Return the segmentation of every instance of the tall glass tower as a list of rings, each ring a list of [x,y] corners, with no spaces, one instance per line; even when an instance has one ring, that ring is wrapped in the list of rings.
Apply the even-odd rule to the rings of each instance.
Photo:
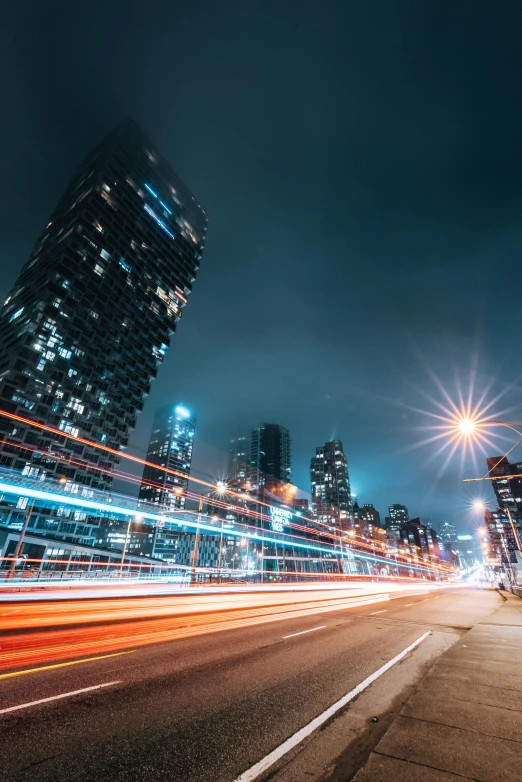
[[[314,516],[321,522],[328,525],[332,530],[345,531],[351,527],[351,520],[352,502],[347,460],[344,451],[343,444],[339,439],[325,443],[322,447],[316,448],[316,455],[312,457],[310,467],[312,502]]]
[[[0,313],[0,408],[51,426],[77,437],[84,437],[117,450],[127,445],[129,433],[165,354],[192,289],[203,252],[207,218],[200,204],[134,122],[124,121],[83,162],[70,183]],[[68,478],[72,492],[79,487],[109,488],[118,457],[56,435],[0,417],[0,464],[36,476],[54,475]],[[64,464],[55,455],[67,454],[71,462]]]
[[[172,509],[185,507],[186,493],[188,487],[196,422],[195,418],[183,404],[162,406],[156,410],[146,460],[158,465],[157,469],[150,466],[145,466],[139,495],[139,499],[161,505]],[[168,474],[163,468],[167,468],[187,476]]]
[[[228,467],[228,481],[238,487],[244,488],[247,480],[247,472],[249,460],[249,442],[246,436],[241,436],[230,440]]]
[[[291,445],[289,431],[283,426],[276,424],[265,423],[251,431],[250,462],[248,466],[248,479],[252,490],[261,490],[265,488],[271,491],[278,490],[281,485],[291,483]]]

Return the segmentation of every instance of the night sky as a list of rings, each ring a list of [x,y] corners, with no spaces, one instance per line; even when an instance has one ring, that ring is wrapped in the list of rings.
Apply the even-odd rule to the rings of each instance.
[[[475,371],[475,398],[492,399],[510,385],[494,409],[519,408],[522,277],[522,215],[521,2],[410,0],[264,2],[143,2],[109,0],[86,3],[25,3],[4,13],[0,37],[3,119],[0,127],[2,180],[0,295],[5,297],[79,161],[122,117],[133,116],[195,193],[209,215],[208,239],[195,289],[131,442],[142,456],[156,404],[180,400],[197,412],[196,474],[221,477],[229,439],[266,420],[288,426],[293,442],[294,483],[309,490],[308,464],[316,446],[333,437],[344,440],[354,492],[360,502],[373,502],[383,515],[389,503],[403,503],[423,519],[456,521],[465,532],[473,523],[467,509],[474,490],[465,487],[461,478],[486,472],[483,454],[476,467],[457,452],[443,472],[445,453],[436,457],[437,443],[407,450],[430,434],[417,428],[437,421],[417,411],[435,412],[443,396],[434,376],[455,400],[459,384],[466,395]],[[487,454],[503,453],[514,441],[510,438]]]

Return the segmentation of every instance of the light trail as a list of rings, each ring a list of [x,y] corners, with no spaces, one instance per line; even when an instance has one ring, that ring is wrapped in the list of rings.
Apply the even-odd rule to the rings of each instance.
[[[87,446],[131,461],[156,469],[161,469],[166,473],[192,481],[213,489],[217,488],[215,484],[199,479],[193,478],[188,474],[165,467],[158,468],[158,465],[148,461],[124,452],[82,437],[75,436],[50,426],[4,410],[0,408],[0,415],[23,424],[51,433],[58,437],[68,439]]]
[[[45,666],[73,659],[76,665],[85,661],[73,658],[101,656],[150,645],[212,633],[360,607],[388,600],[393,596],[412,593],[412,585],[364,584],[357,588],[318,589],[238,593],[231,595],[185,595],[159,600],[151,598],[52,602],[47,603],[10,605],[0,618],[0,629],[3,637],[0,652],[0,670],[30,667],[32,673],[37,665]],[[430,588],[420,586],[419,593],[429,592]],[[26,671],[14,671],[14,675],[25,675]]]
[[[152,488],[158,488],[178,499],[180,495],[176,490],[149,479],[145,480],[116,468],[105,468],[87,460],[78,458],[52,450],[46,452],[54,459],[75,466],[112,477],[116,477],[126,482],[140,486],[144,484]],[[214,507],[233,511],[241,515],[270,523],[271,517],[246,506],[233,505],[231,500],[223,500],[218,497],[210,497],[187,489],[182,491],[182,495],[185,499],[194,500],[197,504],[202,498]],[[308,527],[292,522],[288,522],[288,526],[315,536],[323,536],[331,539],[338,544],[340,536],[332,532],[327,523],[301,516],[302,519],[316,525],[316,527]],[[42,453],[41,449],[25,444],[19,444],[3,439],[1,441],[17,449],[34,453]],[[245,495],[243,499],[257,505],[269,508],[274,506],[252,497]],[[355,541],[350,539],[344,542],[352,544],[359,538],[361,546],[370,550],[370,544],[362,540],[360,535],[355,535]],[[236,499],[240,496],[233,492],[224,492]],[[384,545],[379,541],[375,540],[373,545],[378,547]],[[192,512],[184,509],[177,509],[177,512]],[[171,509],[167,506],[163,506],[167,512]],[[323,530],[317,529],[317,525],[325,528]],[[158,465],[158,470],[165,469]]]
[[[196,519],[192,520],[185,516],[181,518],[147,510],[143,506],[128,508],[106,502],[99,502],[89,499],[35,489],[19,483],[13,485],[0,480],[0,491],[9,494],[20,495],[49,502],[85,508],[127,518],[135,517],[137,513],[144,519],[163,523],[168,522],[179,527],[185,527],[202,532],[208,532],[215,536],[220,534],[220,527],[210,523],[212,519],[205,515],[206,522],[201,521],[203,515],[190,512]],[[388,566],[392,564],[389,559],[378,555],[365,554],[356,549],[337,550],[335,546],[326,544],[318,545],[304,542],[303,538],[287,533],[282,533],[280,538],[277,534],[244,525],[236,524],[240,529],[226,529],[226,536],[244,538],[254,542],[271,544],[288,549],[295,549],[332,555],[340,559],[359,558]],[[428,573],[444,570],[440,565],[425,566],[408,562],[404,566],[410,569]]]
[[[141,464],[145,466],[150,466],[161,470],[166,473],[181,477],[186,480],[191,480],[205,486],[210,487],[219,494],[220,487],[203,480],[190,477],[187,473],[183,473],[169,468],[156,465],[155,464],[131,455],[84,438],[75,436],[44,424],[39,423],[25,417],[0,409],[0,415],[8,418],[54,434],[59,437],[79,442],[95,449],[114,454],[120,458],[124,458]],[[336,542],[341,550],[343,541],[348,551],[352,553],[357,552],[358,558],[368,560],[389,566],[390,563],[387,557],[380,558],[375,555],[374,549],[378,541],[373,541],[373,543],[362,542],[361,536],[356,536],[359,540],[357,545],[372,551],[372,555],[365,555],[360,553],[360,549],[353,549],[353,539],[350,539],[347,534],[342,532],[338,535],[327,531],[316,533],[314,527],[308,528],[297,525],[293,522],[289,522],[289,526],[293,528],[297,528],[307,533],[319,534],[331,538],[333,542],[331,547],[335,552],[335,555],[342,559],[347,558],[348,554],[343,555],[343,550],[335,551],[336,546]],[[440,570],[438,571],[451,570],[439,564],[432,565],[431,567],[424,567],[420,565],[407,564],[407,559],[405,554],[397,553],[397,558],[405,557],[402,561],[405,566],[417,570],[429,572],[433,570]],[[272,539],[245,532],[242,536],[251,538],[254,537],[267,542],[279,544],[284,547],[289,548],[288,541],[277,539],[277,543]],[[242,496],[236,495],[241,499],[246,499],[251,501],[258,505],[270,508],[274,507],[266,503],[251,498],[247,495]],[[329,527],[327,524],[310,519],[306,517],[300,517],[305,521],[307,521],[316,526],[320,524],[325,527]],[[299,537],[295,543],[289,542],[294,547],[304,548],[303,544],[298,542]],[[241,506],[235,506],[235,510],[244,515],[245,508]],[[247,529],[256,529],[246,525],[242,525],[241,522],[235,522],[237,526],[242,526]],[[202,525],[198,522],[196,526],[188,524],[194,528],[204,529]],[[308,550],[325,551],[309,545]],[[294,538],[297,537],[287,533],[283,533],[288,537]],[[172,518],[168,519],[179,525],[179,520],[173,520]],[[199,499],[203,499],[203,495],[198,495]],[[138,511],[140,515],[149,516]],[[226,534],[235,534],[231,531]],[[265,519],[270,520],[265,515]],[[206,531],[210,531],[207,526]],[[103,510],[99,506],[98,509]]]
[[[401,594],[416,588],[412,583],[405,584],[361,582],[347,585],[339,584],[328,585],[308,584],[299,589],[294,586],[283,589],[276,585],[255,589],[233,591],[225,587],[217,594],[204,589],[202,593],[182,591],[169,596],[146,595],[139,598],[116,594],[116,603],[95,595],[85,602],[68,598],[58,601],[18,604],[3,604],[0,619],[0,632],[38,628],[54,628],[82,624],[97,624],[122,620],[155,618],[169,616],[186,616],[198,614],[235,610],[239,608],[276,610],[282,605],[321,602],[365,596]],[[419,593],[430,591],[430,587],[420,584],[418,588]]]
[[[219,487],[215,484],[193,477],[188,474],[157,465],[148,461],[90,440],[86,438],[78,437],[25,417],[0,409],[0,415],[44,431],[47,431],[59,437],[81,443],[98,450],[116,455],[120,458],[127,459],[133,462],[159,469],[166,473],[209,487],[219,494]],[[266,508],[275,507],[260,500],[251,498],[247,495],[241,496],[237,495],[240,499],[244,499]],[[349,545],[352,541],[344,536],[330,533],[325,529],[323,533],[340,542],[344,538],[345,545]],[[326,523],[315,520],[302,516],[303,520],[315,525],[329,527]],[[234,509],[240,513],[244,513],[245,509],[243,506],[234,506]],[[231,496],[236,496],[231,491]],[[200,498],[204,495],[196,495]]]

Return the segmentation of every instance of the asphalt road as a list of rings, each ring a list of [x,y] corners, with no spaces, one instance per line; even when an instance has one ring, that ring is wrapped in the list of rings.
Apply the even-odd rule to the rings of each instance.
[[[113,652],[71,665],[43,668],[21,675],[0,671],[1,780],[71,782],[78,780],[163,780],[171,782],[231,782],[429,630],[445,638],[462,633],[493,611],[498,596],[495,592],[467,589],[441,591],[425,595],[405,596],[384,602],[245,626]],[[11,711],[13,707],[92,687],[97,689]],[[370,687],[394,686],[394,668]],[[76,641],[77,627],[60,633],[61,642],[66,645],[68,631]],[[119,623],[109,626],[116,639],[119,633]]]

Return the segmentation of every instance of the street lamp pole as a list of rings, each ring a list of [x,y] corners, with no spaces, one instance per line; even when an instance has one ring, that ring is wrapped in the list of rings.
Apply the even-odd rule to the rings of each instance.
[[[192,553],[191,574],[190,581],[191,585],[195,580],[195,576],[198,558],[198,550],[200,533],[200,529],[202,509],[204,497],[201,494],[198,507],[198,518],[195,537],[194,546]]]
[[[16,563],[20,555],[23,545],[25,536],[32,513],[34,506],[34,497],[31,501],[17,545],[9,568],[8,575],[8,579],[12,578],[15,573]]]
[[[222,559],[223,551],[223,543],[224,521],[224,517],[222,517],[221,523],[221,527],[219,547],[218,570],[218,583],[221,584]]]

